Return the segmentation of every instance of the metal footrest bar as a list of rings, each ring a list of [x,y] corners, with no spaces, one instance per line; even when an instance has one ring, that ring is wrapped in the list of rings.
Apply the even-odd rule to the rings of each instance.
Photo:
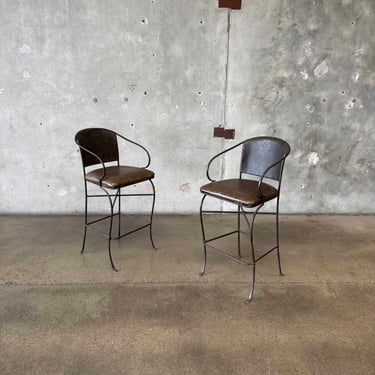
[[[262,259],[263,258],[270,253],[278,248],[278,246],[276,246],[274,247],[268,251],[266,252],[262,255],[256,259],[255,258],[255,263]]]
[[[246,265],[254,265],[254,263],[252,262],[246,262],[229,254],[226,252],[213,246],[209,244],[205,243],[206,246],[215,251],[223,255],[228,258],[229,258],[239,263]]]
[[[149,226],[151,226],[151,222],[149,223],[144,225],[133,230],[119,236],[115,237],[110,237],[113,239],[120,239],[135,232],[136,232]]]
[[[220,214],[236,214],[239,212],[237,211],[224,211],[216,210],[218,211],[212,210],[202,210],[202,213]]]
[[[216,210],[218,211],[212,210],[202,210],[202,213],[215,214],[236,214],[239,212],[237,211],[224,211]],[[275,215],[278,213],[274,212],[259,212],[261,213],[257,213],[257,215]],[[245,211],[247,215],[248,214],[252,214],[254,212],[250,211]]]
[[[255,259],[255,262],[246,262],[229,254],[228,253],[209,244],[208,244],[206,240],[205,244],[206,246],[215,251],[239,263],[247,265],[252,265],[256,264],[259,260],[263,259],[265,256],[269,254],[273,251],[277,249],[277,246],[274,247],[263,254],[259,257]]]
[[[225,234],[217,236],[218,237],[214,237],[210,239],[206,240],[205,241],[206,245],[209,242],[219,239],[220,239],[233,234],[238,233],[238,232],[236,229],[235,231],[229,232]]]
[[[110,216],[103,217],[99,219],[86,224],[84,225],[88,228],[90,228],[94,230],[103,236],[108,239],[110,238],[114,240],[118,240],[121,238],[138,231],[140,230],[148,227],[151,226],[151,222],[148,223],[130,231],[125,233],[120,236],[114,237],[109,237],[108,234],[105,233],[100,230],[94,226],[91,226],[91,225],[106,219],[110,219],[112,215],[108,215]],[[113,216],[117,216],[120,214],[118,213],[114,214],[113,215]]]
[[[104,194],[87,195],[88,199],[90,197],[105,197],[107,198],[108,196],[112,197],[116,197],[118,196],[122,197],[129,196],[153,196],[153,194],[151,193],[137,194],[133,193],[135,194],[107,194],[109,195]]]
[[[84,225],[88,226],[95,223],[102,221],[106,219],[111,218],[111,215],[107,215],[107,216],[101,218],[87,223]],[[119,213],[116,213],[112,215],[114,216],[112,217],[117,216],[119,215]]]

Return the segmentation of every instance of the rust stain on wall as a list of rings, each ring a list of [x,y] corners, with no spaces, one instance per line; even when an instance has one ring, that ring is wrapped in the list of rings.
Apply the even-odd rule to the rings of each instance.
[[[226,129],[222,127],[215,127],[214,130],[214,137],[219,137],[227,139],[234,139],[235,137],[235,129]]]

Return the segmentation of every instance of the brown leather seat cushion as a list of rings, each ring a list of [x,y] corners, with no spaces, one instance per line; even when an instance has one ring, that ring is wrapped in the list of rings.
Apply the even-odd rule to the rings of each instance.
[[[106,175],[102,182],[103,187],[112,189],[116,189],[154,178],[154,172],[144,168],[133,167],[129,166],[112,166],[106,168]],[[100,185],[100,179],[103,175],[103,168],[99,168],[89,172],[86,175],[86,180],[95,184]]]
[[[262,193],[264,197],[263,199],[259,196],[258,189],[258,181],[242,179],[228,179],[226,180],[216,181],[205,185],[200,188],[200,191],[205,194],[216,197],[220,199],[231,201],[235,203],[240,203],[248,207],[254,207],[262,203],[277,197],[278,190],[269,184],[262,183]]]

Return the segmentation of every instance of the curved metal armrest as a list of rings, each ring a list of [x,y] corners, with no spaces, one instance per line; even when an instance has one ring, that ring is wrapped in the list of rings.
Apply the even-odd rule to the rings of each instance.
[[[148,160],[146,165],[143,167],[140,168],[146,168],[150,165],[151,159],[150,154],[146,148],[138,143],[128,138],[127,138],[116,132],[115,134],[122,139],[137,146],[145,151],[147,155]]]
[[[221,156],[226,153],[236,148],[246,142],[246,140],[245,140],[217,154],[209,160],[206,171],[206,175],[208,179],[212,182],[216,181],[210,177],[210,172],[209,174],[210,167],[213,161],[220,156]]]
[[[264,178],[265,178],[266,173],[272,168],[281,163],[285,160],[288,155],[289,154],[286,154],[280,159],[266,168],[262,175],[261,175],[259,180],[258,183],[258,192],[260,196],[263,200],[264,197],[263,194],[261,190],[261,186]]]
[[[95,157],[102,165],[103,170],[103,174],[99,180],[100,182],[100,187],[102,184],[102,180],[105,178],[106,174],[106,168],[104,163],[102,159],[97,155],[93,152],[82,146],[78,144],[78,147],[88,153]],[[85,167],[84,170],[85,172]]]

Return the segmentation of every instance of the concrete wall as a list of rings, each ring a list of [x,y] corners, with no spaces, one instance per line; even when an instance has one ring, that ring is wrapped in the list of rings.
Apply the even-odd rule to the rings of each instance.
[[[243,0],[243,8],[237,12],[218,8],[217,0],[185,1],[181,0],[0,0],[0,194],[0,213],[79,213],[83,211],[83,188],[80,158],[73,140],[76,132],[83,127],[109,127],[145,145],[153,157],[151,168],[156,172],[157,201],[156,212],[197,212],[200,199],[199,186],[206,182],[205,167],[211,155],[245,138],[260,135],[274,135],[285,139],[292,145],[292,153],[286,165],[281,206],[283,213],[375,213],[374,107],[375,99],[375,56],[373,50],[375,39],[375,2],[371,0]],[[234,141],[213,137],[213,128],[219,125],[237,129]],[[229,156],[219,168],[227,177],[236,172],[236,162]],[[139,204],[129,203],[130,210],[139,210]]]

